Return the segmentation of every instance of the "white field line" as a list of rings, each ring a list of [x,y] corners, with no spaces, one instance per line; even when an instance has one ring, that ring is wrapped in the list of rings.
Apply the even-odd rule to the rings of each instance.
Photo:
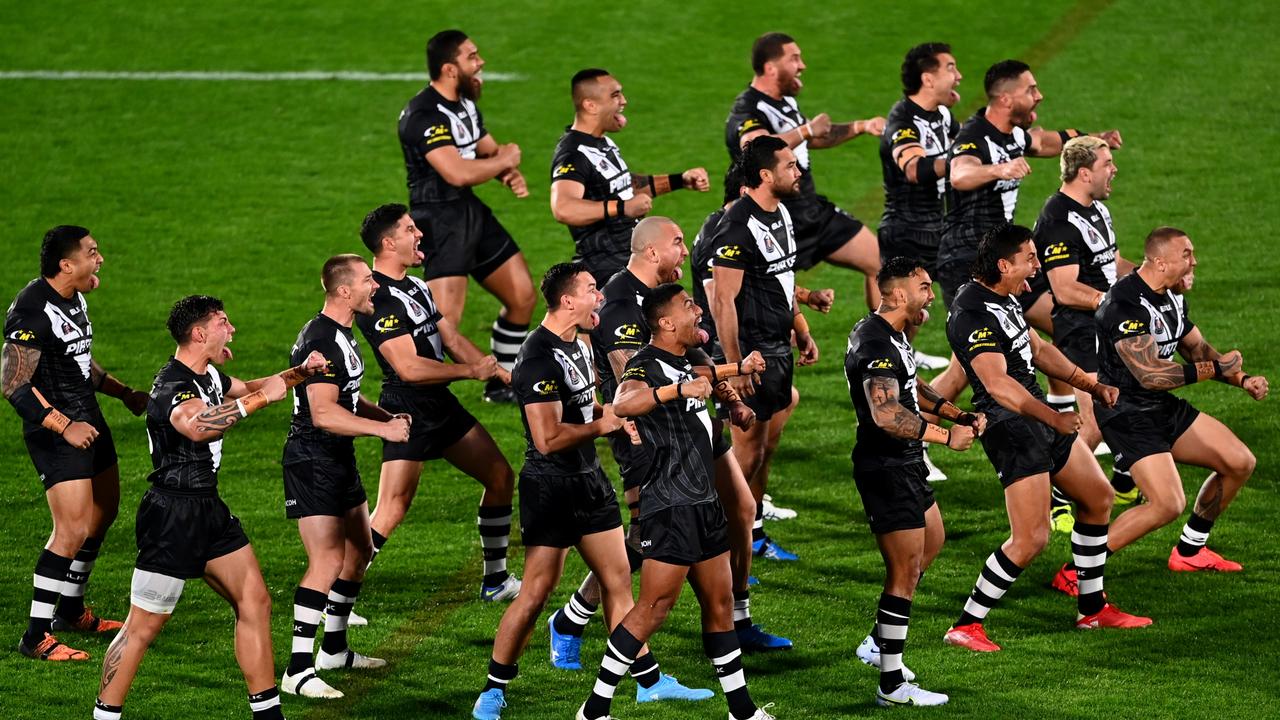
[[[120,71],[43,70],[0,70],[0,80],[87,80],[237,82],[288,82],[311,81],[386,82],[415,82],[426,83],[426,72],[404,73],[386,73],[355,71],[322,71],[318,70],[285,72],[209,71],[164,71],[144,72]],[[523,76],[517,73],[485,72],[483,78],[487,81],[505,82],[522,80]]]

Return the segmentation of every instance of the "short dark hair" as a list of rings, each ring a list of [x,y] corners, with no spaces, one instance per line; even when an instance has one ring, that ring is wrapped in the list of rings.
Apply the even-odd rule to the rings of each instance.
[[[921,74],[936,71],[940,65],[938,55],[952,52],[949,44],[937,42],[929,42],[917,45],[908,51],[901,66],[901,75],[904,94],[909,96],[919,92],[922,86]]]
[[[408,212],[408,208],[402,204],[390,203],[378,207],[368,213],[361,224],[360,237],[367,248],[375,254],[381,251],[381,240],[393,230],[399,222]]]
[[[645,298],[642,305],[642,310],[647,324],[651,330],[656,330],[658,321],[665,313],[673,299],[686,289],[676,283],[665,283],[654,288]]]
[[[1188,234],[1184,231],[1175,227],[1169,226],[1161,226],[1152,230],[1145,239],[1144,246],[1144,254],[1148,255],[1159,252],[1169,241],[1179,237],[1188,237]]]
[[[322,286],[327,295],[333,295],[338,287],[349,284],[353,276],[352,265],[358,262],[363,263],[364,259],[360,255],[347,253],[336,255],[327,259],[322,268]]]
[[[559,306],[561,296],[572,293],[575,280],[580,273],[590,272],[587,266],[580,261],[557,263],[549,268],[543,277],[540,286],[548,311],[555,311]]]
[[[748,188],[757,188],[762,184],[761,172],[765,170],[773,171],[777,166],[778,162],[777,153],[787,148],[787,143],[776,136],[768,135],[761,135],[751,139],[743,149],[740,162],[743,182]]]
[[[907,278],[923,267],[922,261],[910,256],[894,256],[883,262],[876,276],[876,282],[882,293],[896,280]]]
[[[1007,260],[1016,254],[1024,243],[1033,237],[1032,231],[1024,226],[1007,223],[1003,223],[986,232],[979,243],[978,254],[973,265],[973,276],[987,286],[994,285],[1000,281],[1001,275],[998,265],[998,260]]]
[[[609,76],[610,72],[601,68],[588,68],[579,71],[572,76],[571,83],[571,94],[575,108],[579,108],[586,95],[585,85],[588,83],[593,83],[599,78]]]
[[[210,315],[215,312],[224,310],[223,302],[216,297],[204,295],[190,295],[178,300],[172,307],[167,322],[167,327],[174,340],[180,344],[184,344],[190,340],[192,328],[203,321]]]
[[[784,53],[783,48],[786,44],[795,42],[791,36],[780,32],[771,32],[760,36],[753,43],[751,54],[751,62],[753,70],[756,76],[764,75],[764,67],[766,63],[779,59]]]
[[[1016,80],[1024,73],[1030,71],[1030,66],[1020,60],[1008,59],[996,63],[987,70],[984,79],[984,91],[989,99],[994,99],[1004,88],[1008,82]]]
[[[68,257],[81,248],[81,241],[91,233],[88,229],[80,226],[68,225],[59,225],[47,231],[42,240],[40,255],[40,265],[41,275],[46,278],[55,277],[60,271],[60,261]]]
[[[726,204],[739,198],[741,194],[741,190],[744,185],[744,180],[742,168],[739,160],[731,163],[724,177],[724,196],[722,204]]]
[[[428,40],[426,47],[426,59],[429,75],[432,80],[438,80],[445,64],[456,62],[460,47],[469,37],[459,29],[449,29],[437,33]]]

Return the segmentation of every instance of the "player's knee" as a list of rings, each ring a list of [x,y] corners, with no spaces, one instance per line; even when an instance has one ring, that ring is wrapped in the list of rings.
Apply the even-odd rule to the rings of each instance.
[[[371,538],[364,538],[352,541],[348,549],[351,557],[345,557],[344,560],[350,560],[357,568],[362,568],[368,565],[372,558],[373,554],[373,546]]]
[[[242,622],[269,622],[271,613],[272,601],[269,593],[264,584],[245,590],[243,595],[235,602],[235,610],[237,618]]]
[[[59,519],[54,528],[53,547],[68,551],[72,554],[78,551],[90,535],[91,526],[90,519],[87,515],[64,519]],[[59,554],[67,554],[65,551]]]
[[[502,497],[511,497],[514,492],[514,486],[515,478],[514,473],[509,464],[502,462],[500,467],[496,467],[484,484],[487,492],[495,494]]]
[[[1224,459],[1223,475],[1236,479],[1242,482],[1250,477],[1256,468],[1256,458],[1247,447],[1241,445],[1238,449],[1228,454]]]
[[[1147,499],[1151,507],[1151,511],[1157,521],[1157,527],[1166,525],[1178,519],[1185,510],[1186,506],[1186,497],[1181,487],[1177,487],[1171,492]]]
[[[1047,522],[1027,530],[1013,538],[1013,549],[1022,557],[1014,559],[1022,561],[1017,563],[1021,565],[1039,555],[1047,545],[1050,539],[1051,529]]]
[[[1090,494],[1088,498],[1080,501],[1086,511],[1092,515],[1096,516],[1101,515],[1109,515],[1114,505],[1114,493],[1108,484],[1102,491]]]

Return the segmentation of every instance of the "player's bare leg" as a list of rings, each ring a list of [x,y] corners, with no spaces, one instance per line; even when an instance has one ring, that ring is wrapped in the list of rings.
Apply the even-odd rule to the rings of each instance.
[[[514,665],[523,653],[535,627],[537,618],[541,614],[550,595],[559,583],[568,549],[545,546],[526,546],[524,554],[524,578],[521,593],[513,600],[504,613],[495,636],[492,658],[503,665]]]
[[[510,600],[520,592],[520,581],[508,573],[506,565],[509,541],[515,480],[514,472],[494,440],[485,428],[478,423],[460,439],[444,451],[444,459],[456,468],[481,483],[484,488],[478,512],[478,524],[484,555],[481,598],[487,601]]]
[[[53,631],[113,632],[121,627],[120,622],[97,617],[84,603],[85,587],[103,541],[118,512],[120,495],[118,466],[113,465],[92,478],[67,481],[56,484],[45,493],[54,526],[45,549],[68,562],[68,568],[58,593],[56,612],[50,625]],[[33,647],[44,639],[40,637],[27,637],[25,645]]]
[[[147,650],[171,615],[167,613],[154,613],[133,605],[124,624],[106,651],[97,699],[101,705],[122,707]]]
[[[420,461],[400,460],[391,460],[382,462],[376,504],[370,518],[372,530],[387,539],[403,520],[415,497],[424,463]]]
[[[250,545],[211,561],[205,567],[205,580],[212,589],[229,602],[235,615],[235,654],[251,695],[259,693],[275,686],[273,659],[270,630],[271,600],[256,557]]]

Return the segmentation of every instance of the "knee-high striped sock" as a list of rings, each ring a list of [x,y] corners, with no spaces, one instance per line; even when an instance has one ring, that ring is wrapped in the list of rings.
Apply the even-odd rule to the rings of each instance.
[[[1104,589],[1104,574],[1107,557],[1108,524],[1089,524],[1077,520],[1071,535],[1073,562],[1078,574],[1078,611],[1083,616],[1091,615],[1100,611],[1105,604]]]
[[[123,707],[110,705],[96,699],[94,707],[93,720],[121,720]]]
[[[1074,394],[1064,395],[1048,394],[1046,397],[1046,403],[1057,412],[1069,412],[1076,410],[1076,398]]]
[[[1055,486],[1051,486],[1051,507],[1068,506],[1074,501],[1071,498]]]
[[[750,594],[749,590],[733,590],[733,613],[734,627],[735,631],[740,631],[749,630],[753,625],[750,608]]]
[[[499,315],[492,326],[490,342],[491,351],[500,366],[508,371],[512,370],[521,346],[529,331],[529,325],[512,323]]]
[[[327,601],[326,593],[300,586],[295,589],[294,604],[292,646],[290,659],[286,672],[291,675],[295,675],[313,666],[313,658],[315,638]]]
[[[512,509],[510,505],[504,506],[480,506],[478,510],[478,527],[483,549],[483,576],[482,583],[484,587],[493,588],[505,582],[509,575],[507,568],[507,557],[511,525]]]
[[[1176,548],[1180,556],[1191,557],[1197,554],[1205,545],[1214,524],[1214,520],[1207,519],[1197,514],[1193,511],[1189,516],[1188,520],[1183,529]]]
[[[489,667],[486,684],[482,692],[486,692],[492,689],[501,689],[505,695],[505,690],[510,682],[518,675],[518,663],[506,664],[500,663],[491,657]]]
[[[651,651],[637,658],[630,668],[630,674],[641,687],[648,688],[653,687],[660,679],[659,666]]]
[[[371,566],[378,556],[388,539],[376,530],[371,530],[371,535],[373,547],[373,551],[365,571]]]
[[[730,713],[736,720],[745,720],[753,716],[757,709],[749,694],[741,659],[741,650],[735,631],[703,633],[704,652],[712,663],[726,697]]]
[[[574,593],[566,604],[553,616],[552,623],[557,633],[581,638],[592,616],[598,611],[599,606],[586,602],[580,589]]]
[[[62,590],[57,610],[59,616],[68,620],[78,620],[85,609],[84,600],[85,589],[91,572],[94,566],[102,544],[102,538],[91,537],[86,539],[70,564]]]
[[[902,658],[906,640],[912,604],[911,600],[885,593],[880,596],[877,612],[877,632],[880,648],[880,689],[885,693],[891,692],[905,681]]]
[[[753,524],[752,533],[752,541],[755,543],[765,540],[767,536],[764,530],[763,507],[762,502],[757,502],[756,507],[756,512]]]
[[[634,663],[643,646],[620,622],[610,635],[593,690],[582,709],[587,720],[595,720],[609,715],[612,700],[618,684]]]
[[[29,624],[25,636],[26,644],[32,647],[43,639],[45,633],[50,633],[55,609],[73,558],[64,557],[45,549],[41,554],[37,562],[33,577],[33,597],[30,609]]]
[[[325,629],[321,647],[322,651],[330,655],[340,654],[349,650],[347,631],[349,616],[358,596],[361,586],[360,582],[339,578],[334,583],[328,594],[325,610]]]
[[[982,622],[988,613],[998,602],[1016,580],[1023,570],[1009,559],[1002,549],[998,549],[988,557],[959,619],[955,624],[956,627]]]
[[[281,708],[278,686],[273,686],[267,690],[249,695],[248,698],[253,720],[284,720]]]

